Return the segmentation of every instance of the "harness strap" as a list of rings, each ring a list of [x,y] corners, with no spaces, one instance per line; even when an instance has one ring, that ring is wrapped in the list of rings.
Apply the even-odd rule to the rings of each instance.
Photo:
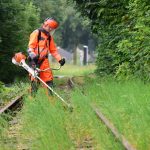
[[[48,32],[42,28],[39,28],[38,31],[39,31],[38,38],[38,58],[39,60],[40,52],[39,46],[39,42],[41,39],[41,32],[42,32],[48,36],[47,41],[48,39],[48,45],[49,43],[48,48],[50,45],[51,36],[50,36],[49,32]],[[40,66],[43,62],[45,58],[48,58],[48,55],[44,56],[46,57],[43,57],[41,61],[38,61],[38,65]]]
[[[41,36],[41,31],[42,30],[38,29],[39,32],[38,37],[38,58],[40,53],[39,47],[39,43]]]

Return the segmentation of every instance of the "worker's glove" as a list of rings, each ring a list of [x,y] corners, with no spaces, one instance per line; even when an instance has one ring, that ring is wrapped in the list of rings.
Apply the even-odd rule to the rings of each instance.
[[[29,55],[30,59],[32,60],[37,56],[36,53],[35,53],[31,51],[30,50]]]
[[[32,68],[36,68],[36,67],[38,63],[38,54],[37,56],[34,52],[30,52],[29,55],[29,59],[28,57],[29,63],[29,64]]]
[[[30,52],[29,55],[29,60],[33,61],[31,62],[37,64],[38,60],[38,54],[37,56],[34,52]]]
[[[36,66],[38,64],[38,60],[39,58],[37,54],[33,59],[33,60]]]
[[[65,58],[62,58],[59,62],[62,67],[65,63]]]

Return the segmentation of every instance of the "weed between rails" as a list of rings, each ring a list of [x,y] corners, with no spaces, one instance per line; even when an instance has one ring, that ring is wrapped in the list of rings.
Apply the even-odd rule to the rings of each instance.
[[[143,150],[149,150],[149,142],[150,137],[149,128],[149,121],[150,107],[148,101],[150,94],[149,95],[150,86],[146,85],[139,81],[125,82],[117,82],[113,80],[105,80],[90,78],[87,77],[84,82],[84,85],[78,84],[81,86],[78,86],[72,90],[67,92],[67,88],[63,93],[62,89],[64,88],[57,89],[60,94],[66,99],[72,103],[74,107],[74,111],[71,113],[63,108],[61,102],[56,98],[48,99],[45,93],[42,89],[39,90],[35,98],[31,100],[26,97],[24,106],[22,111],[20,114],[21,129],[19,130],[20,134],[18,138],[18,145],[24,145],[30,149],[37,150],[67,150],[82,149],[111,150],[119,150],[124,149],[120,143],[118,143],[106,128],[97,118],[91,107],[91,103],[101,107],[102,112],[106,115],[126,138],[137,148]]]
[[[116,142],[113,136],[107,132],[107,131],[106,127],[102,124],[100,122],[97,118],[92,108],[91,107],[90,99],[87,96],[83,95],[82,89],[78,88],[72,92],[72,99],[73,103],[75,106],[75,113],[70,116],[71,124],[69,124],[71,127],[74,126],[73,130],[69,130],[72,134],[72,135],[77,142],[77,146],[78,148],[82,148],[85,143],[90,147],[91,146],[94,148],[92,149],[100,150],[98,149],[104,150],[111,149],[120,150],[124,148],[119,144],[121,143]],[[86,147],[85,145],[84,149]]]
[[[0,86],[0,108],[3,108],[6,104],[7,106],[8,102],[13,101],[11,100],[17,96],[21,95],[22,94],[29,88],[29,85],[26,81],[25,83],[21,82],[18,82],[12,85],[8,85],[10,86],[6,85],[9,87],[7,87],[3,85],[3,86],[2,90]]]
[[[79,89],[73,89],[71,96],[71,100],[74,106],[74,111],[71,113],[63,108],[61,103],[55,98],[55,103],[53,103],[48,99],[43,90],[39,90],[34,100],[30,100],[26,98],[23,110],[22,109],[21,118],[22,125],[21,136],[19,142],[23,145],[25,142],[31,149],[40,150],[38,149],[45,150],[61,150],[84,149],[95,149],[99,150],[100,149],[105,150],[110,148],[111,149],[115,148],[115,150],[121,150],[122,146],[114,140],[112,135],[108,134],[107,130],[105,126],[101,125],[89,104],[86,97],[81,93]]]
[[[25,137],[32,141],[32,144],[30,145],[31,149],[41,150],[60,149],[70,149],[72,144],[72,142],[69,138],[66,130],[66,126],[64,120],[65,116],[65,112],[62,106],[59,102],[55,102],[50,101],[43,90],[39,90],[34,100],[30,100],[26,99],[24,108],[22,112],[22,119],[21,119],[23,123],[22,132]]]
[[[95,80],[88,78],[86,83],[87,83],[85,87],[86,94],[89,98],[91,101],[91,103],[93,103],[100,107],[102,111],[113,123],[119,130],[129,141],[132,145],[138,149],[143,150],[149,150],[150,148],[150,130],[149,126],[150,118],[149,120],[150,110],[150,105],[149,101],[150,97],[150,86],[149,84],[145,84],[141,81],[140,80],[126,81],[119,82],[114,80],[115,79],[108,79],[104,80],[96,78]]]

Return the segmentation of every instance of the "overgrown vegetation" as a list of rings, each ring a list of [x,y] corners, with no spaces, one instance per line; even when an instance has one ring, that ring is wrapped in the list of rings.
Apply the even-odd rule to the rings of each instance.
[[[76,2],[77,8],[82,12],[83,16],[87,16],[92,22],[91,28],[95,34],[99,36],[100,42],[98,47],[97,68],[97,73],[101,75],[106,75],[110,74],[123,79],[127,79],[133,76],[135,76],[147,81],[150,80],[150,55],[149,51],[150,43],[150,4],[149,0],[120,0],[112,1],[114,0],[109,1],[105,0],[96,0],[93,2],[92,0],[88,1],[80,0],[72,0]]]
[[[149,92],[150,88],[149,84],[138,79],[134,80],[122,81],[111,78],[99,78],[92,74],[85,76],[73,77],[73,82],[78,86],[72,90],[66,89],[66,84],[62,84],[58,87],[59,82],[56,82],[57,85],[55,89],[65,100],[70,101],[74,108],[72,113],[65,109],[60,101],[55,97],[47,97],[43,88],[39,90],[35,98],[25,97],[25,102],[22,111],[18,114],[19,122],[19,129],[16,130],[20,134],[16,134],[15,140],[7,137],[9,133],[4,127],[8,124],[1,119],[0,125],[2,144],[6,149],[19,147],[23,148],[40,149],[38,148],[47,149],[73,149],[89,147],[91,146],[97,149],[101,148],[102,150],[111,149],[119,150],[123,149],[122,145],[116,141],[110,132],[106,128],[101,121],[98,120],[91,107],[93,105],[101,109],[104,114],[127,139],[134,147],[140,150],[149,150],[150,147],[149,142],[150,139],[149,120],[150,107],[149,102],[150,94]],[[7,142],[4,144],[5,139],[14,142],[13,146]],[[92,69],[88,70],[87,66],[87,71],[91,73]],[[62,81],[67,83],[66,80]],[[69,65],[70,71],[72,71],[71,69]],[[69,75],[66,71],[67,76]]]
[[[119,150],[123,149],[120,143],[117,143],[112,135],[106,128],[97,118],[91,107],[93,105],[101,109],[104,114],[127,139],[134,147],[140,150],[148,150],[150,147],[149,142],[150,138],[149,127],[149,120],[150,106],[148,102],[150,96],[149,92],[150,86],[146,84],[139,80],[129,81],[117,81],[111,78],[109,79],[90,78],[87,75],[84,79],[82,76],[80,81],[79,78],[72,80],[78,83],[82,83],[72,91],[65,90],[65,88],[61,87],[65,92],[59,89],[54,89],[60,94],[67,100],[71,101],[74,108],[74,110],[72,113],[64,109],[61,102],[57,98],[47,97],[43,89],[39,90],[37,95],[36,95],[35,99],[26,98],[24,107],[22,111],[19,115],[21,127],[20,133],[17,141],[17,145],[24,145],[33,149],[41,148],[48,149],[71,149],[82,148],[87,146],[91,146],[97,149],[102,148],[100,149],[105,150],[109,148]]]
[[[12,86],[6,87],[1,81],[0,83],[0,108],[1,108],[9,102],[14,98],[17,96],[18,96],[26,92],[27,92],[27,90],[29,87],[29,83],[25,82],[27,83],[20,82],[12,84],[14,85]]]
[[[7,139],[6,132],[8,128],[8,123],[6,119],[4,119],[1,115],[0,118],[0,146],[1,144],[0,150],[7,150],[6,146],[7,148],[6,143],[5,139],[6,140]]]
[[[91,147],[98,149],[99,148],[103,149],[114,148],[117,150],[123,149],[121,145],[117,143],[111,134],[107,134],[107,130],[105,126],[101,125],[93,111],[91,109],[89,103],[87,103],[86,99],[79,90],[73,92],[71,100],[74,105],[74,111],[71,113],[67,110],[64,109],[58,99],[54,98],[49,98],[45,95],[45,91],[40,90],[34,99],[30,100],[31,99],[26,98],[24,107],[21,114],[20,113],[21,130],[18,131],[22,134],[17,138],[17,145],[25,145],[25,147],[30,147],[30,149],[43,149],[47,150],[52,149],[52,150],[59,149],[65,149],[65,150],[82,148]]]
[[[65,114],[65,112],[60,104],[58,103],[53,104],[56,99],[50,99],[45,95],[45,91],[41,90],[40,90],[35,98],[36,99],[29,100],[31,99],[26,99],[24,108],[21,116],[22,128],[22,139],[23,141],[19,141],[24,143],[24,139],[25,140],[27,139],[32,142],[30,144],[27,142],[29,145],[30,149],[46,149],[44,150],[53,149],[68,149],[72,147],[72,143],[67,134],[66,128],[64,120]]]
[[[83,76],[94,72],[96,68],[97,67],[93,64],[86,66],[79,66],[69,65],[65,65],[58,71],[54,71],[54,75],[62,75],[70,77],[69,76],[71,77],[74,76],[78,76],[82,75]]]
[[[129,141],[134,146],[138,149],[141,150],[146,150],[150,149],[150,145],[149,143],[150,137],[149,122],[150,106],[149,102],[150,96],[149,89],[150,91],[150,85],[144,83],[138,79],[130,81],[117,81],[113,79],[98,79],[98,78],[94,80],[89,78],[87,78],[86,82],[85,80],[84,92],[87,98],[88,102],[93,103],[99,107],[102,111],[109,119]]]

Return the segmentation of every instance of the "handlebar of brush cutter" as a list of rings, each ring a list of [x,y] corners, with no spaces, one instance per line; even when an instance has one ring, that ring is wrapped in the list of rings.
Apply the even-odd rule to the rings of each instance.
[[[60,69],[62,66],[61,65],[57,68],[47,68],[43,70],[42,70],[38,68],[35,69],[39,72],[43,72],[49,70],[60,70]]]

